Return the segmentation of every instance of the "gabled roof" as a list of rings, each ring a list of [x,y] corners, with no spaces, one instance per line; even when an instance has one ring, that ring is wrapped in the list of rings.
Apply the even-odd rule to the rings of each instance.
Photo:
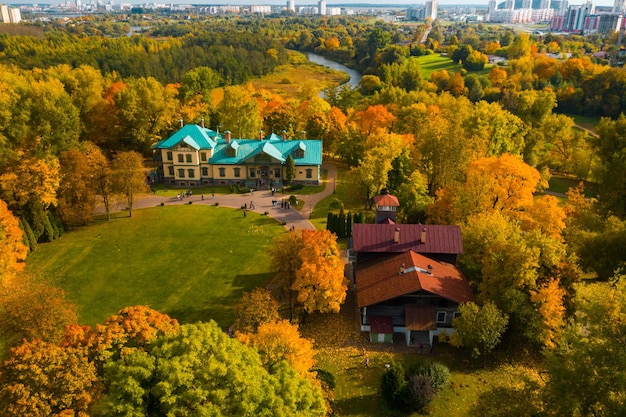
[[[151,148],[156,149],[165,149],[174,147],[181,142],[183,142],[196,149],[213,149],[216,144],[216,140],[219,136],[216,132],[210,129],[204,128],[198,125],[190,124],[184,126],[168,138],[160,141]]]
[[[204,128],[198,125],[189,124],[182,127],[170,137],[158,142],[152,149],[170,149],[183,142],[195,149],[213,149],[213,155],[208,162],[215,164],[240,164],[261,153],[265,153],[280,163],[284,163],[290,154],[294,160],[296,166],[303,166],[322,165],[322,140],[285,140],[281,137],[273,133],[261,140],[257,139],[239,139],[228,142],[213,130]],[[226,149],[231,148],[237,149],[236,156],[228,156]],[[295,158],[296,149],[303,150],[305,155],[301,158]]]
[[[396,207],[401,206],[397,197],[389,194],[384,194],[382,195],[378,195],[374,197],[374,200],[375,206],[390,206]]]
[[[456,303],[460,303],[474,300],[474,295],[468,283],[457,268],[452,265],[438,262],[412,251],[408,251],[389,259],[356,270],[356,287],[358,304],[359,308],[376,304],[408,294],[423,291],[442,297]]]
[[[394,224],[355,224],[353,226],[352,248],[357,252],[382,252],[400,253],[412,250],[419,253],[440,254],[463,254],[460,227],[451,225]],[[394,242],[396,228],[399,230],[399,242]],[[423,230],[427,231],[425,243],[421,241]]]
[[[302,141],[290,140],[284,140],[275,135],[269,140],[247,139],[236,139],[239,146],[236,156],[228,156],[226,150],[230,145],[223,139],[218,140],[212,157],[209,162],[213,164],[239,164],[261,153],[265,153],[279,162],[283,163],[287,160],[287,156],[291,155],[294,160],[296,166],[309,165],[321,165],[322,161],[322,141],[318,140],[306,140]],[[299,148],[301,141],[306,147],[303,158],[294,158],[294,151]]]

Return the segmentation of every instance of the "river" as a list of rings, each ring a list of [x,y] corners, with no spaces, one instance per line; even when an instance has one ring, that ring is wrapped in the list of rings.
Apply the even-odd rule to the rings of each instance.
[[[356,88],[361,80],[362,76],[359,72],[320,55],[315,54],[310,52],[305,53],[308,60],[312,62],[329,68],[347,73],[350,77],[348,83],[352,88]]]

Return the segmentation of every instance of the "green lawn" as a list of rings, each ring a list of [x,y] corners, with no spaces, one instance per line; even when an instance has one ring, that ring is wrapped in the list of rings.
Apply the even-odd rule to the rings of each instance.
[[[78,307],[81,324],[95,325],[127,305],[148,305],[185,323],[213,319],[223,326],[229,326],[233,320],[231,307],[243,292],[263,285],[273,276],[265,250],[273,237],[283,232],[284,228],[271,218],[250,212],[245,219],[239,210],[205,205],[186,205],[157,207],[133,211],[133,219],[119,213],[109,222],[104,221],[69,233],[49,244],[42,245],[28,257],[27,270],[41,273],[66,290]]]
[[[425,55],[418,57],[418,61],[420,68],[420,74],[423,79],[430,79],[432,73],[437,71],[446,70],[450,73],[460,72],[462,66],[454,63],[449,57],[438,54],[431,54],[429,55]]]

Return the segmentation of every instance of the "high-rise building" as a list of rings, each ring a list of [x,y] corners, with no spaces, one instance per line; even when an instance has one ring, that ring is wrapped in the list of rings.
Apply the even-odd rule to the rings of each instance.
[[[625,0],[615,0],[613,10],[614,13],[624,13],[626,4]]]
[[[539,9],[550,9],[551,7],[551,0],[541,0],[540,2]]]
[[[19,8],[10,7],[6,5],[0,5],[0,23],[19,23],[21,20],[21,13]]]
[[[515,0],[506,0],[505,3],[504,9],[507,10],[514,10],[515,6]]]
[[[436,20],[437,18],[437,10],[438,6],[437,4],[437,0],[430,0],[425,2],[425,18],[429,18],[432,20]]]
[[[319,0],[318,7],[318,11],[319,15],[326,15],[326,1],[324,0]]]
[[[287,9],[290,11],[294,12],[296,11],[295,6],[295,0],[288,0],[287,3]]]

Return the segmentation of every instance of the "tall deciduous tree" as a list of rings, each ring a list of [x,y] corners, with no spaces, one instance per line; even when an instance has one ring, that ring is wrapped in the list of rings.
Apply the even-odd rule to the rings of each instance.
[[[62,347],[37,340],[24,342],[21,346],[13,349],[9,357],[3,364],[0,376],[3,385],[0,391],[0,414],[8,416],[34,416],[73,415],[86,417],[90,406],[98,394],[98,386],[96,368],[88,359],[83,349]]]
[[[347,280],[344,276],[344,266],[339,253],[335,235],[326,230],[302,230],[302,236],[303,246],[299,253],[302,264],[296,272],[296,279],[291,287],[298,293],[297,300],[303,304],[305,310],[310,313],[314,311],[327,312],[339,312],[341,304],[345,301],[347,289]]]
[[[0,199],[0,293],[7,291],[7,286],[12,283],[17,273],[23,270],[28,250],[28,247],[23,244],[23,233],[19,226],[19,221],[8,208],[5,202]]]
[[[52,343],[59,342],[64,334],[65,327],[76,323],[78,319],[77,308],[68,298],[62,289],[51,285],[44,280],[32,277],[24,273],[20,273],[9,288],[6,295],[2,297],[3,302],[0,308],[0,327],[7,343],[8,339],[19,340],[32,340],[37,339]]]
[[[293,231],[278,236],[273,239],[272,244],[268,248],[268,252],[270,256],[272,268],[277,271],[276,279],[281,292],[281,298],[284,296],[288,297],[290,317],[293,321],[293,292],[292,287],[296,277],[296,273],[300,268],[302,264],[302,260],[299,255],[303,247],[302,235],[300,231]]]
[[[227,336],[215,322],[181,326],[179,334],[159,338],[145,351],[136,351],[108,363],[105,370],[106,393],[99,407],[103,416],[134,415],[257,415],[261,416],[288,415],[307,417],[325,415],[326,411],[321,392],[284,362],[274,367],[271,372],[263,368],[259,354],[254,350]]]
[[[499,343],[507,327],[508,321],[508,316],[499,310],[493,303],[489,302],[485,303],[482,307],[472,302],[460,304],[459,308],[460,316],[453,319],[453,325],[456,331],[451,337],[450,342],[456,346],[464,346],[472,350],[472,356],[477,357],[482,355],[485,361],[487,356]]]
[[[132,151],[127,152],[119,152],[114,158],[112,163],[113,187],[118,193],[124,196],[129,212],[129,217],[132,217],[133,211],[133,207],[136,194],[147,191],[147,187],[145,171],[143,167],[143,159],[139,153]]]
[[[224,128],[230,130],[239,138],[255,138],[262,126],[262,121],[258,102],[253,98],[254,90],[250,84],[245,86],[235,86],[224,88],[224,97],[218,106],[218,112],[220,116],[220,121]]]
[[[546,352],[547,366],[549,377],[544,392],[549,416],[614,416],[623,415],[626,410],[626,380],[620,370],[626,368],[626,356],[622,354],[624,340],[626,336],[626,291],[622,274],[613,286],[605,283],[591,284],[578,287],[577,310],[576,319],[558,341],[556,349]]]
[[[298,373],[302,377],[314,380],[316,375],[312,370],[316,363],[312,340],[300,337],[297,324],[292,324],[287,320],[276,320],[274,321],[261,323],[255,333],[245,334],[240,335],[239,339],[246,343],[255,347],[259,351],[263,363],[266,369],[270,371],[277,365],[286,360]]]
[[[262,288],[258,288],[250,292],[244,292],[241,298],[233,308],[235,314],[237,318],[235,325],[236,329],[241,332],[248,333],[256,332],[259,326],[264,323],[275,321],[279,319],[279,303],[275,300],[267,289]]]
[[[615,121],[608,118],[602,118],[598,126],[598,136],[594,142],[602,167],[599,184],[599,202],[609,211],[623,219],[626,218],[626,117],[622,114]]]

